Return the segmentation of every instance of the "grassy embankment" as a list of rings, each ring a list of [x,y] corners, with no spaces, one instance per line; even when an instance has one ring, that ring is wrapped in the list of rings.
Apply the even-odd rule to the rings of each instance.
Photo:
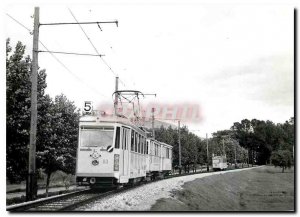
[[[294,170],[292,169],[282,173],[280,168],[275,168],[272,166],[264,166],[266,167],[256,168],[250,170],[238,172],[222,174],[201,178],[191,182],[185,183],[182,190],[174,193],[172,198],[158,200],[151,210],[156,211],[283,211],[294,210]]]

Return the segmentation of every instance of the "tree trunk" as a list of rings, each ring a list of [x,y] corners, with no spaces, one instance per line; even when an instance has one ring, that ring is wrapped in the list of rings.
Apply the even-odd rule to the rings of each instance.
[[[284,173],[284,167],[282,167],[282,173]]]
[[[46,185],[46,197],[48,197],[49,184],[50,182],[51,173],[49,173],[47,174]]]

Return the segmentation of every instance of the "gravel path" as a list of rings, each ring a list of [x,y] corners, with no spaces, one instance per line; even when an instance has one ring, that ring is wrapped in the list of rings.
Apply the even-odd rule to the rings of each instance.
[[[78,208],[78,210],[91,211],[146,211],[150,210],[151,206],[154,205],[157,200],[163,198],[169,198],[173,196],[172,191],[177,191],[182,189],[182,185],[186,182],[192,181],[196,179],[219,174],[237,172],[244,170],[252,169],[258,167],[252,167],[254,168],[249,168],[218,172],[210,173],[198,174],[174,178],[163,180],[138,187],[132,190],[124,192],[101,199],[83,207]]]

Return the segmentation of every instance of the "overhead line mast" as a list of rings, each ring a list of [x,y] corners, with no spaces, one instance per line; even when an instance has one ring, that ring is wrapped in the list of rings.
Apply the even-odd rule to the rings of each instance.
[[[31,75],[31,84],[32,82],[31,91],[31,111],[30,134],[29,152],[28,171],[28,175],[26,185],[26,201],[36,200],[37,196],[37,190],[36,167],[36,144],[37,122],[37,91],[38,57],[38,53],[40,52],[38,48],[38,44],[39,42],[44,46],[47,51],[53,55],[54,52],[51,53],[43,44],[43,43],[39,41],[39,27],[43,25],[58,25],[79,24],[78,22],[74,23],[49,23],[43,24],[39,23],[39,7],[34,7],[34,22],[33,39],[33,43]],[[118,27],[118,21],[109,21],[103,22],[97,21],[95,22],[86,22],[80,23],[81,25],[86,24],[97,24],[99,27],[99,23],[115,23]],[[28,30],[25,26],[7,14],[9,16],[13,19],[18,23]],[[102,59],[102,55],[97,52],[98,56]],[[65,53],[66,54],[75,54],[73,53]]]
[[[38,63],[38,53],[39,31],[39,7],[35,7],[34,12],[34,19],[33,42],[32,60],[31,75],[31,111],[30,134],[29,152],[28,171],[28,175],[26,185],[26,200],[29,201],[37,199],[37,190],[36,167],[36,144],[37,122],[37,85]]]

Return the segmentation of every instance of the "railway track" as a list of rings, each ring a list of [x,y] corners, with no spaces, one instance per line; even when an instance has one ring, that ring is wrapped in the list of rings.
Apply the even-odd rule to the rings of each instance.
[[[120,189],[114,190],[107,190],[103,191],[97,190],[97,191],[89,189],[68,194],[46,198],[21,204],[13,205],[6,208],[7,211],[14,212],[25,212],[23,211],[33,212],[64,211],[71,211],[78,207],[89,203],[93,201],[117,192]]]
[[[126,191],[140,186],[146,183],[142,183],[132,186],[127,186],[122,188],[110,190],[106,189],[105,190],[95,189],[90,189],[71,193],[63,195],[51,197],[25,203],[8,206],[6,208],[7,211],[14,212],[55,212],[74,211],[78,207],[83,206],[87,204],[97,200],[108,196]],[[154,180],[157,181],[159,180]]]
[[[129,186],[118,189],[110,190],[101,190],[91,189],[79,191],[63,195],[56,196],[48,198],[45,198],[38,200],[25,203],[8,206],[6,208],[7,211],[14,212],[51,212],[55,211],[58,212],[69,211],[73,211],[77,208],[85,205],[97,200],[108,196],[114,194],[126,191],[140,186],[144,184],[155,182],[162,179],[158,179],[148,182],[143,182],[133,186]],[[173,178],[177,177],[182,176],[192,175],[200,173],[208,173],[206,172],[198,172],[194,173],[186,173],[179,175],[180,174],[172,175],[165,178]]]

